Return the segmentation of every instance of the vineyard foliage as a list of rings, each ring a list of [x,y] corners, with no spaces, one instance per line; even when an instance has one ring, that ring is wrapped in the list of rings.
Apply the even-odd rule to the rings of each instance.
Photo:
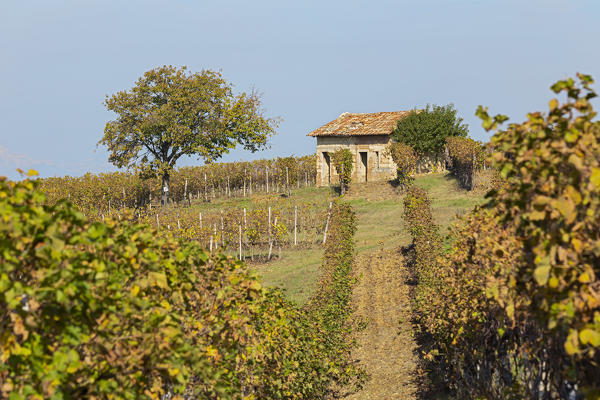
[[[306,306],[310,313],[322,330],[324,341],[324,350],[329,354],[336,354],[338,358],[337,365],[342,365],[346,372],[336,371],[340,374],[338,382],[343,385],[352,384],[359,388],[366,380],[366,373],[350,361],[352,350],[357,346],[354,333],[364,327],[364,323],[355,317],[352,304],[352,290],[356,281],[353,273],[355,249],[354,236],[357,228],[356,221],[356,215],[348,203],[334,202],[331,213],[331,229],[325,245],[323,265],[317,291]]]
[[[418,250],[423,232],[435,230],[429,217],[408,219],[414,241],[417,284],[415,310],[423,333],[430,338],[427,359],[440,369],[447,381],[461,396],[469,398],[510,399],[600,398],[598,367],[600,363],[600,231],[598,215],[600,211],[600,126],[590,101],[596,95],[591,88],[592,78],[579,74],[579,83],[571,79],[557,82],[551,89],[558,94],[566,94],[566,101],[550,100],[548,113],[530,113],[526,121],[498,131],[492,139],[494,168],[500,171],[503,181],[501,187],[488,193],[488,202],[460,220],[451,233],[452,246],[447,252],[438,244],[435,249]],[[486,128],[495,128],[507,117],[490,115],[481,107],[478,111]],[[410,200],[410,204],[427,209],[427,201]],[[432,260],[432,253],[445,254]],[[414,214],[428,215],[424,210]]]
[[[346,193],[349,188],[352,178],[352,173],[354,164],[353,159],[354,158],[352,152],[347,148],[340,148],[331,154],[331,158],[334,166],[338,174],[340,181],[340,187],[342,195]]]
[[[387,151],[396,165],[397,171],[397,179],[400,186],[405,187],[411,183],[416,166],[418,161],[417,156],[411,146],[403,143],[393,142],[390,145]]]
[[[484,165],[486,153],[482,144],[468,137],[450,137],[446,139],[447,159],[447,167],[456,177],[462,187],[468,190],[472,190],[475,185],[475,175],[477,171],[481,169]]]
[[[403,218],[407,225],[408,230],[413,240],[412,252],[413,268],[414,275],[419,283],[415,290],[414,303],[418,311],[417,316],[427,318],[430,314],[422,311],[428,306],[430,290],[438,290],[437,283],[439,279],[438,271],[435,267],[440,251],[441,239],[437,227],[434,222],[431,206],[431,202],[424,190],[413,185],[407,188],[404,200],[404,211]],[[422,325],[428,325],[425,320],[421,320]]]
[[[349,356],[352,318],[348,303],[351,283],[348,276],[353,260],[354,215],[349,206],[337,205],[332,209],[330,237],[327,243],[322,293],[311,302],[312,308],[301,309],[288,302],[279,292],[263,288],[242,263],[219,254],[210,255],[194,241],[180,240],[158,234],[145,225],[90,222],[69,202],[62,200],[50,206],[42,193],[36,189],[37,181],[10,182],[3,177],[0,181],[0,234],[0,309],[5,311],[0,317],[0,397],[13,399],[38,398],[101,398],[152,399],[188,396],[210,399],[322,398],[332,391],[332,383],[359,382],[362,373],[352,366]]]
[[[236,253],[241,249],[243,258],[259,254],[272,245],[276,247],[311,246],[318,242],[324,230],[327,209],[325,203],[313,202],[294,202],[283,199],[266,204],[256,203],[247,208],[232,207],[200,213],[197,208],[171,207],[158,209],[154,212],[144,211],[136,213],[127,212],[123,213],[115,212],[106,215],[105,220],[111,219],[120,223],[134,222],[154,226],[160,234],[166,234],[199,242],[204,248],[222,251],[232,251]],[[94,220],[101,220],[101,217],[95,216]]]
[[[170,199],[180,202],[200,199],[207,201],[217,197],[249,195],[256,192],[273,192],[303,186],[313,185],[316,177],[316,163],[314,154],[309,156],[279,158],[271,160],[259,160],[251,162],[218,163],[197,167],[182,167],[172,172],[170,178]],[[94,213],[98,215],[120,208],[136,208],[147,207],[151,202],[156,203],[161,197],[161,179],[142,179],[139,175],[122,172],[115,173],[87,174],[81,177],[58,177],[42,179],[40,189],[46,196],[49,204],[53,204],[61,199],[68,199],[88,215]]]

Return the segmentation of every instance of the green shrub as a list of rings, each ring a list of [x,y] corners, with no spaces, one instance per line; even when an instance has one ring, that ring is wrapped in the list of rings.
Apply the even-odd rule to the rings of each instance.
[[[345,148],[340,148],[331,154],[331,158],[334,166],[339,176],[340,181],[341,195],[345,194],[348,189],[350,185],[351,181],[353,166],[353,157],[352,153],[349,149]]]
[[[411,146],[401,143],[394,143],[396,142],[390,144],[388,150],[389,154],[396,165],[397,171],[397,180],[400,186],[403,188],[410,184],[413,178],[412,176],[415,170],[417,163],[417,157]]]
[[[399,120],[397,126],[392,133],[392,137],[396,142],[403,143],[412,147],[415,152],[420,156],[427,155],[432,155],[436,156],[442,153],[445,143],[446,138],[451,137],[466,137],[468,133],[468,126],[464,124],[462,118],[457,116],[457,111],[452,103],[445,106],[433,105],[427,105],[424,110],[413,110],[405,117]]]

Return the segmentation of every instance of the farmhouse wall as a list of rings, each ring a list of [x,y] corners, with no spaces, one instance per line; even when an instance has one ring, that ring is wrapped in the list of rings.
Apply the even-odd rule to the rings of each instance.
[[[363,136],[317,136],[317,176],[316,180],[318,186],[325,186],[339,182],[338,172],[335,169],[330,159],[330,154],[341,148],[348,148],[352,153],[354,163],[352,177],[353,182],[378,181],[387,181],[396,177],[396,167],[386,150],[390,140],[390,135],[368,135]],[[366,156],[366,169],[363,163]]]

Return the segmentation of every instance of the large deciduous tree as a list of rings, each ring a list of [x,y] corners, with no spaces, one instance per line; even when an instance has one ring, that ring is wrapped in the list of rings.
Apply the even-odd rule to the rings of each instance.
[[[447,137],[466,137],[468,133],[468,125],[463,123],[463,119],[457,116],[457,111],[452,103],[445,106],[433,105],[427,105],[425,109],[421,110],[413,110],[405,117],[399,120],[397,125],[392,134],[393,139],[397,142],[403,143],[412,147],[417,154],[422,155],[428,154],[436,156],[440,154],[444,147]]]
[[[117,114],[116,118],[106,124],[103,138],[98,142],[107,146],[110,153],[109,161],[119,168],[137,169],[144,176],[160,176],[162,180],[162,204],[167,204],[170,174],[178,159],[185,155],[198,157],[209,163],[219,158],[238,144],[253,152],[267,147],[267,139],[275,133],[279,120],[263,116],[260,96],[254,92],[234,95],[232,85],[225,80],[218,71],[204,70],[198,73],[191,73],[184,67],[163,66],[146,72],[130,91],[121,91],[105,99],[107,109]]]

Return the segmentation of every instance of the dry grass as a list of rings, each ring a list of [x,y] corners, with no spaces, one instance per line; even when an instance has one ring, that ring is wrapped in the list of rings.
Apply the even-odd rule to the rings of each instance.
[[[385,250],[381,248],[358,256],[355,271],[360,280],[354,290],[353,299],[357,315],[368,322],[365,330],[357,334],[357,341],[359,346],[352,355],[369,374],[371,378],[361,390],[346,397],[347,400],[377,399],[394,399],[403,400],[414,399],[418,391],[417,360],[414,354],[418,348],[414,338],[410,316],[410,287],[405,283],[408,275],[402,254],[395,250]]]

